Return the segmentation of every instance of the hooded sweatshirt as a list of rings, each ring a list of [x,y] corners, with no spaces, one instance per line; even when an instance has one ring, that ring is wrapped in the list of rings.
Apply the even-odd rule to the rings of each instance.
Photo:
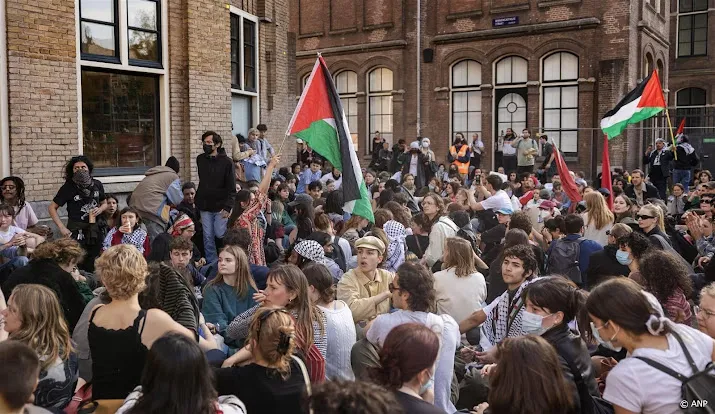
[[[165,166],[157,166],[146,171],[145,177],[137,186],[133,192],[130,201],[129,206],[138,210],[142,219],[151,221],[165,225],[169,222],[169,214],[171,205],[177,206],[183,200],[183,196],[181,188],[181,181],[178,175],[172,168]]]
[[[220,147],[216,156],[201,154],[197,156],[196,161],[200,180],[195,199],[195,204],[200,211],[215,212],[219,212],[222,210],[231,211],[235,202],[236,191],[234,169],[233,163],[226,153],[225,149]]]

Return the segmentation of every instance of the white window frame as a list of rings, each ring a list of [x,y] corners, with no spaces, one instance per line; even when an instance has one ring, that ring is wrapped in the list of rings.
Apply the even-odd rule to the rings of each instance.
[[[334,76],[334,83],[340,99],[341,101],[341,106],[343,106],[343,112],[346,109],[342,103],[343,99],[354,99],[355,104],[356,108],[358,106],[357,101],[358,84],[357,81],[357,72],[348,69],[337,72]],[[354,74],[355,76],[356,83],[354,92],[341,92],[338,88],[338,84],[337,80],[340,75],[349,73],[349,72]],[[353,116],[357,118],[355,121],[356,126],[355,131],[351,130],[350,133],[356,151],[359,151],[359,134],[357,124],[359,120],[359,113]],[[350,115],[346,112],[345,113],[345,117],[349,124]],[[307,81],[308,73],[305,78],[306,83]],[[394,73],[393,75],[393,88],[394,86]]]
[[[83,155],[82,83],[82,69],[107,69],[131,73],[159,76],[159,105],[160,141],[159,146],[160,160],[162,164],[171,156],[171,132],[169,84],[168,21],[168,0],[160,0],[161,42],[161,68],[156,68],[133,65],[129,64],[127,0],[117,0],[119,35],[119,51],[120,63],[110,63],[81,59],[81,42],[80,0],[75,0],[75,21],[76,43],[77,100],[78,138],[78,153]],[[142,180],[144,175],[115,175],[101,177],[102,183],[129,182],[137,182]]]
[[[483,75],[481,63],[473,59],[463,59],[453,63],[449,69],[449,83],[450,87],[449,104],[449,127],[450,133],[449,144],[451,145],[457,132],[464,134],[468,134],[468,131],[454,131],[454,93],[481,91],[481,86],[483,82],[482,74]],[[453,74],[454,68],[457,65],[467,61],[472,61],[480,66],[480,81],[478,86],[465,86],[455,87],[454,84]],[[472,112],[478,112],[480,119],[480,131],[469,131],[470,133],[477,132],[481,138],[484,127],[482,118],[483,110],[483,104],[481,101],[482,96],[480,94],[480,110]],[[464,139],[471,143],[471,136],[465,136]],[[469,75],[467,73],[467,79],[469,79]]]
[[[252,97],[252,120],[253,126],[257,125],[260,119],[260,67],[259,51],[260,47],[259,28],[259,18],[234,6],[229,6],[230,13],[239,17],[239,57],[240,61],[239,68],[239,73],[240,89],[233,88],[231,84],[231,94],[248,96]],[[243,35],[243,20],[247,20],[254,23],[255,49],[255,60],[256,64],[255,68],[256,76],[256,92],[248,91],[244,90],[245,86],[244,69],[245,61]]]
[[[8,105],[8,87],[7,64],[6,13],[6,7],[5,0],[0,0],[0,172],[3,177],[10,176],[10,149],[9,128]]]
[[[677,13],[676,14],[676,29],[675,33],[676,35],[675,46],[676,50],[675,57],[676,59],[683,58],[699,57],[708,56],[708,45],[709,41],[708,36],[708,30],[709,26],[706,29],[706,38],[705,42],[706,46],[705,54],[699,55],[690,54],[688,55],[680,56],[679,51],[680,53],[679,46],[680,45],[679,38],[680,32],[679,27],[680,21],[680,17],[685,16],[701,14],[705,14],[708,20],[708,24],[710,26],[709,12],[714,9],[706,6],[706,9],[693,12],[680,12],[680,0],[676,0]],[[691,46],[692,49],[692,43]]]
[[[370,75],[375,71],[382,69],[389,70],[392,74],[392,90],[395,88],[395,72],[391,69],[385,66],[376,66],[369,70],[366,74],[367,104],[366,119],[368,133],[367,134],[365,144],[365,155],[369,155],[372,150],[372,142],[374,130],[371,130],[371,117],[370,98],[387,96],[392,97],[392,91],[377,91],[372,91],[370,87]],[[391,103],[391,113],[388,115],[392,117],[393,129],[390,133],[389,131],[393,145],[395,143],[394,138],[394,97]],[[380,130],[381,136],[384,135],[384,131]]]
[[[579,109],[580,89],[578,81],[580,70],[581,58],[576,54],[567,50],[555,50],[541,57],[539,61],[540,80],[539,117],[539,130],[548,135],[551,142],[556,143],[550,133],[559,132],[559,142],[556,144],[559,150],[563,151],[562,147],[561,134],[562,129],[555,131],[553,129],[547,130],[544,129],[545,114],[545,98],[544,89],[556,87],[560,89],[564,87],[577,87],[576,107],[567,109],[576,109],[576,151],[563,152],[566,154],[578,154],[579,134],[578,124],[579,120]],[[545,60],[559,53],[565,53],[577,57],[576,78],[572,80],[562,81],[548,81],[546,84],[544,80],[544,66]],[[564,107],[560,106],[558,110],[562,111]],[[571,132],[574,129],[564,129]],[[560,121],[563,115],[560,114]],[[553,110],[554,108],[548,108]]]

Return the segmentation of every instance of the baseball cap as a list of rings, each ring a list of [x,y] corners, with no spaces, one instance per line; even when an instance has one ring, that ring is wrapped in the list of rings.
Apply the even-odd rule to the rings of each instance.
[[[544,200],[539,204],[539,208],[548,210],[552,209],[556,207],[556,203],[550,200]]]
[[[313,200],[311,196],[307,194],[302,193],[300,194],[296,194],[295,197],[294,201],[288,203],[289,206],[294,207],[300,204],[312,204]]]
[[[385,246],[383,242],[378,238],[374,236],[366,236],[357,240],[355,244],[355,248],[357,249],[361,248],[365,248],[373,250],[377,250],[381,255],[385,253]]]
[[[514,213],[512,209],[510,208],[500,208],[496,210],[496,213],[504,215],[511,215]]]

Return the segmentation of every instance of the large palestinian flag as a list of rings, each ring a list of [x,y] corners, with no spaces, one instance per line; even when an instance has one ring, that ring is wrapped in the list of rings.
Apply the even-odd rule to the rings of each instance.
[[[341,103],[331,76],[323,58],[319,56],[310,75],[289,125],[287,133],[303,140],[317,153],[326,159],[342,173],[342,183],[339,189],[343,192],[344,202],[343,210],[354,215],[359,215],[374,223],[374,217],[369,195],[362,175],[360,165],[351,138],[346,118]]]
[[[601,121],[601,127],[604,133],[611,139],[621,134],[628,124],[634,124],[654,116],[663,110],[666,106],[659,78],[655,70],[633,90],[628,93],[616,106],[615,108],[606,113],[604,117]]]

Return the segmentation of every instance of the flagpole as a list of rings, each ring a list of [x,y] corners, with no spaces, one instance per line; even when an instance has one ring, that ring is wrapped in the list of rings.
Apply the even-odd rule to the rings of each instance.
[[[676,144],[670,117],[669,112],[667,107],[666,105],[665,111],[669,128],[670,133],[674,150],[674,155],[676,161],[677,159],[677,151]]]

